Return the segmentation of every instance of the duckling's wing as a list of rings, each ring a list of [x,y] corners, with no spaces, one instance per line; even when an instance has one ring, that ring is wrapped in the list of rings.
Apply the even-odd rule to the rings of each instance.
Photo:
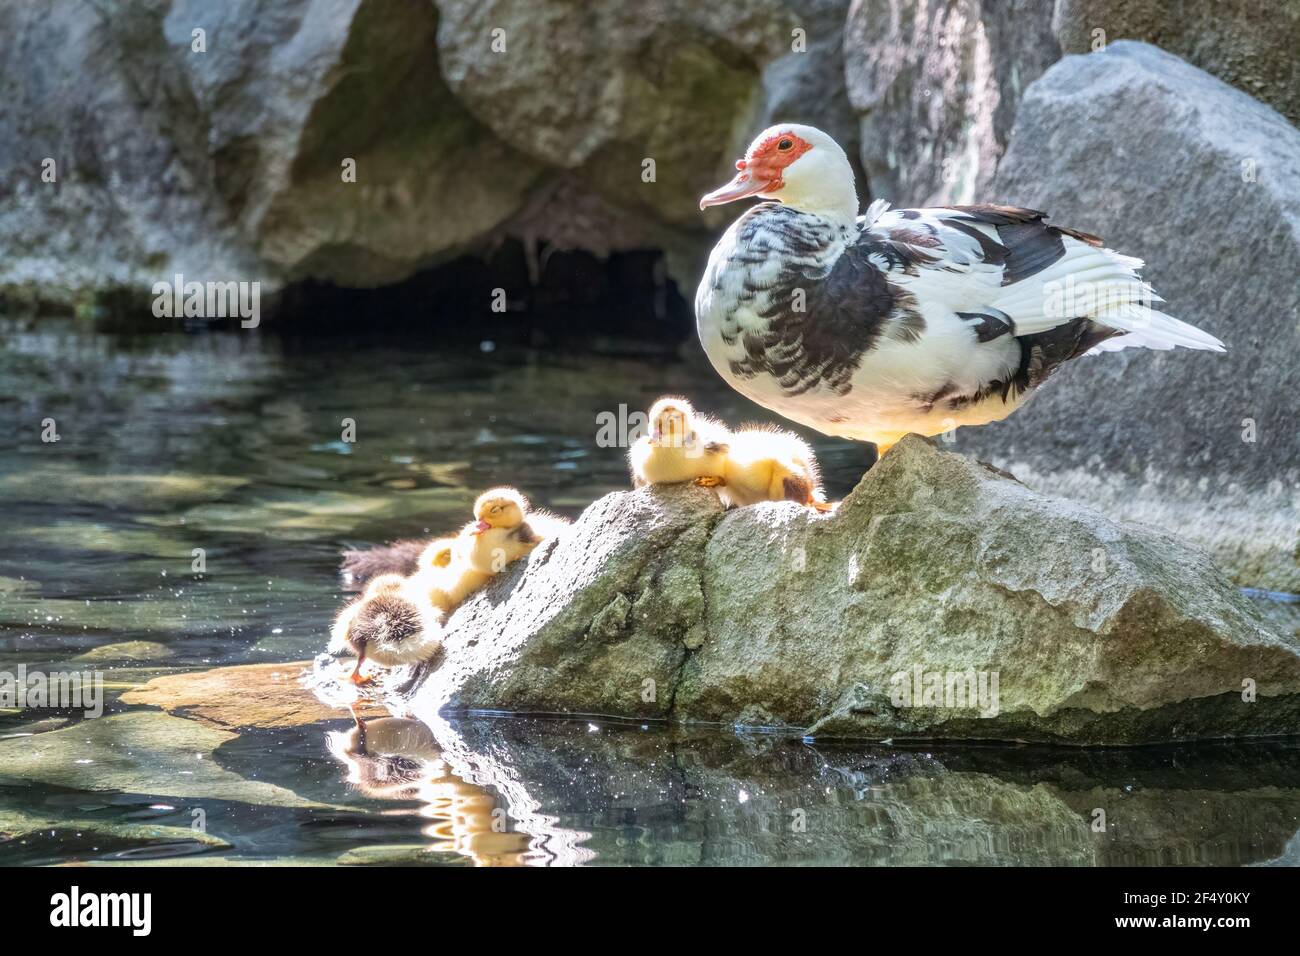
[[[522,544],[538,544],[543,540],[543,536],[532,524],[532,517],[531,516],[510,532],[510,537]]]
[[[443,552],[452,553],[454,549],[455,539],[450,537],[436,538],[428,543],[418,559],[418,565],[421,570],[432,568],[444,567],[447,565],[435,563],[438,556]]]

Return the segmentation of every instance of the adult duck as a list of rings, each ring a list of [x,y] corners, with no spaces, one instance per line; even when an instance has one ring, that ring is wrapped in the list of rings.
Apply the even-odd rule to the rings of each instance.
[[[733,387],[759,404],[828,435],[875,442],[881,455],[906,433],[936,435],[960,426],[983,424],[1010,416],[1059,366],[1082,355],[1133,347],[1225,351],[1219,339],[1151,307],[1160,300],[1138,274],[1143,262],[1106,249],[1096,236],[1047,223],[1042,211],[992,204],[890,210],[888,203],[876,200],[860,218],[853,173],[845,153],[830,136],[810,126],[783,124],[766,129],[750,145],[731,182],[701,198],[700,209],[754,196],[769,200],[745,210],[715,246],[695,298],[701,343],[715,368]]]

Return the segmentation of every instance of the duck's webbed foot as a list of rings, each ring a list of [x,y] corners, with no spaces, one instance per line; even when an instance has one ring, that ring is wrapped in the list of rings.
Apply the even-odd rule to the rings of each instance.
[[[362,675],[361,668],[365,658],[362,656],[357,659],[355,666],[348,679],[353,684],[359,687],[368,686],[373,684],[375,680],[374,675]]]
[[[701,487],[721,487],[726,485],[725,479],[719,476],[713,476],[702,476],[694,479],[694,484]]]

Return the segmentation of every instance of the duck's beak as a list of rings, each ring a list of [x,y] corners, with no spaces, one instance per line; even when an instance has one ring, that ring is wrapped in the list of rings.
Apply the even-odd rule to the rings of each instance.
[[[476,524],[473,534],[476,536],[492,529],[492,525],[486,521],[480,519]]]
[[[748,168],[740,168],[736,176],[727,184],[701,197],[699,204],[701,211],[710,206],[720,205],[764,192],[772,185],[767,179],[757,176]]]

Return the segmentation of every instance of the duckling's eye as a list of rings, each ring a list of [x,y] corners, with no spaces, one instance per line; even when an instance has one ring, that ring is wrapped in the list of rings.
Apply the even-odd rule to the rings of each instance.
[[[779,151],[789,151],[793,146],[793,141],[787,138],[783,138],[778,142],[777,147]]]

